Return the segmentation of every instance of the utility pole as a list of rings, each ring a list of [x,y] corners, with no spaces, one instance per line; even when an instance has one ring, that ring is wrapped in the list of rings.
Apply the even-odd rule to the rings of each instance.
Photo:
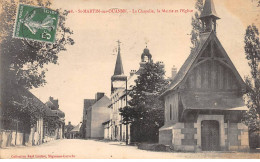
[[[126,127],[126,145],[128,145],[128,124],[129,124],[127,120]],[[128,104],[127,96],[128,94],[127,91],[128,93],[127,88],[127,76],[126,78],[126,108]]]

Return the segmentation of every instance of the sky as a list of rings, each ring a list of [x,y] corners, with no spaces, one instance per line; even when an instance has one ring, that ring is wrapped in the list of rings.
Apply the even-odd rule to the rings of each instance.
[[[171,69],[174,64],[179,70],[190,52],[191,43],[190,42],[191,18],[194,14],[194,9],[195,0],[134,0],[130,1],[126,0],[113,0],[109,1],[103,0],[98,1],[90,0],[54,0],[51,8],[55,9],[60,8],[66,10],[74,10],[67,17],[66,25],[72,29],[74,33],[72,37],[76,43],[72,46],[67,45],[67,51],[59,53],[58,65],[47,65],[48,71],[46,74],[47,85],[30,91],[44,103],[51,96],[59,100],[60,109],[65,113],[66,125],[69,120],[76,126],[82,119],[83,105],[83,99],[94,99],[97,92],[104,92],[110,98],[111,75],[112,77],[116,60],[117,39],[121,41],[121,53],[125,75],[129,75],[130,70],[138,70],[142,52],[147,44],[154,61],[163,61],[165,65],[166,76],[171,76]],[[254,0],[214,0],[216,11],[219,17],[217,28],[217,35],[224,48],[242,77],[249,74],[249,67],[245,58],[244,47],[244,36],[246,27],[254,22],[260,30],[259,13],[260,9]],[[127,9],[129,13],[80,13],[75,11],[87,9],[94,9],[107,10],[112,8]],[[178,13],[157,13],[157,10],[167,9],[178,10]],[[154,10],[156,13],[137,13],[129,12],[134,9],[135,11]],[[182,8],[193,12],[180,12]]]

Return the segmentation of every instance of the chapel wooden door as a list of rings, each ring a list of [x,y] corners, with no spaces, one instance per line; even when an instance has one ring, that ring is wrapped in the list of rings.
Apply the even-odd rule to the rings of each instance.
[[[201,122],[201,142],[202,150],[205,151],[218,151],[220,147],[219,127],[219,122],[214,120],[205,120]]]

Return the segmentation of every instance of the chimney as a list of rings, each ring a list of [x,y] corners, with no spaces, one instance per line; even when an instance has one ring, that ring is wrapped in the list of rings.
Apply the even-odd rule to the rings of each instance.
[[[71,122],[69,120],[68,125],[71,125]]]
[[[175,65],[173,65],[172,70],[172,79],[174,79],[177,73],[177,67],[176,69]]]
[[[136,72],[136,70],[131,70],[130,72],[130,76],[133,76]]]
[[[95,97],[96,101],[100,100],[104,95],[104,93],[102,92],[97,92]]]

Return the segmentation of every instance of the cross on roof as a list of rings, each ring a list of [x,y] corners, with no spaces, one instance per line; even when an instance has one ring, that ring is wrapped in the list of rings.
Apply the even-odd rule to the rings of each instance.
[[[147,49],[147,45],[149,41],[147,40],[145,41],[146,47]]]
[[[119,41],[121,40],[118,40],[117,42],[118,44],[119,49],[120,47],[120,43],[123,43]]]

